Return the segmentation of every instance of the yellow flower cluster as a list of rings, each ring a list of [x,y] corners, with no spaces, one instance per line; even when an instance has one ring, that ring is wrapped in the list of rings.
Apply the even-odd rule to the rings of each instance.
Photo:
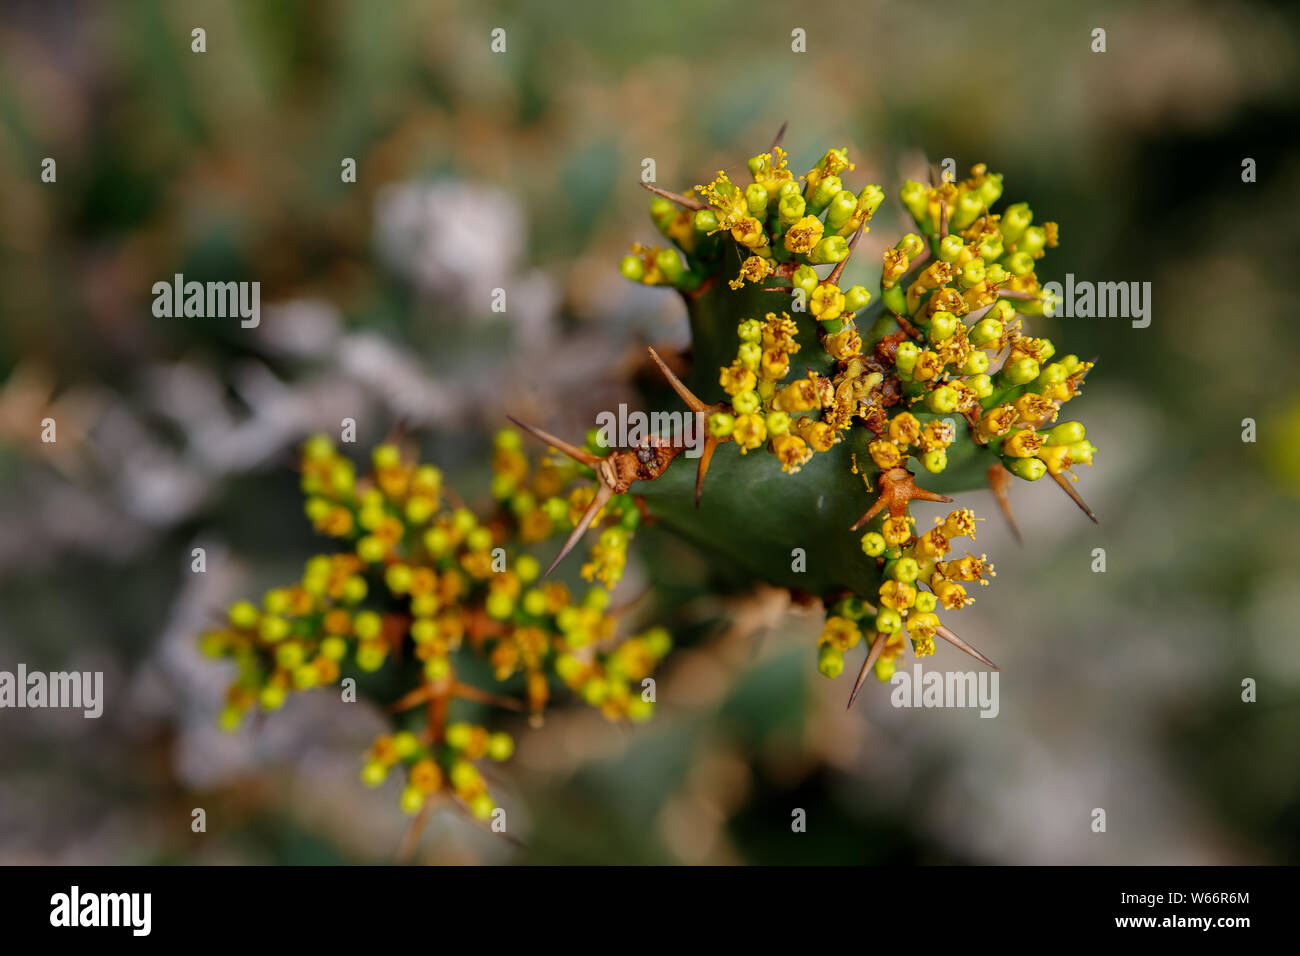
[[[855,618],[870,624],[870,641],[884,635],[883,647],[876,660],[875,673],[880,680],[888,680],[894,670],[894,661],[903,653],[905,636],[918,657],[934,653],[934,639],[942,625],[936,611],[939,607],[953,611],[972,603],[964,585],[975,581],[983,585],[994,572],[985,555],[944,560],[952,550],[951,543],[956,538],[974,535],[974,513],[962,508],[935,520],[935,527],[921,535],[913,534],[913,519],[907,515],[892,515],[881,520],[879,530],[866,531],[861,540],[863,552],[879,561],[884,576],[878,590],[874,621],[869,621],[870,609],[858,602],[841,602],[842,615],[829,617],[821,641],[822,671],[836,677],[843,664],[827,663],[829,646],[841,653],[859,642],[856,624],[850,633],[848,626]]]
[[[576,600],[564,583],[542,580],[539,561],[520,546],[572,531],[593,496],[579,465],[549,459],[531,469],[518,432],[505,430],[494,440],[492,489],[499,508],[486,519],[459,505],[436,467],[407,460],[394,444],[375,448],[369,473],[360,479],[353,464],[325,437],[312,438],[304,447],[300,473],[306,511],[316,529],[344,544],[342,551],[309,559],[299,582],[266,592],[260,607],[244,600],[230,607],[227,624],[202,636],[204,653],[236,662],[237,670],[220,722],[233,731],[253,709],[280,710],[290,693],[330,685],[344,677],[376,671],[396,657],[419,662],[417,683],[395,701],[380,701],[400,715],[425,707],[428,723],[420,733],[403,731],[375,741],[362,776],[376,786],[398,762],[409,771],[400,802],[408,812],[417,812],[431,795],[444,790],[477,817],[489,816],[494,806],[472,762],[484,756],[505,760],[513,747],[508,736],[465,724],[446,724],[448,708],[458,700],[528,710],[539,717],[550,698],[552,673],[611,719],[647,719],[654,703],[631,684],[645,679],[672,644],[662,629],[621,639],[608,592],[621,578],[640,511],[630,494],[611,497],[592,524],[607,522],[594,543],[582,576],[601,583]],[[463,681],[466,654],[485,655],[498,683],[522,676],[524,701],[495,695]]]

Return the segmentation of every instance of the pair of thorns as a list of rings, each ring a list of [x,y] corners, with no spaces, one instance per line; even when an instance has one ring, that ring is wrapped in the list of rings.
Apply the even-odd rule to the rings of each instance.
[[[546,573],[550,574],[572,550],[588,529],[601,509],[615,496],[626,493],[635,481],[650,481],[659,477],[687,446],[679,439],[648,441],[635,448],[617,449],[602,457],[565,441],[537,427],[508,416],[515,425],[594,471],[597,478],[597,493]],[[879,497],[850,530],[856,530],[886,509],[895,517],[904,514],[911,499],[949,503],[954,499],[918,487],[906,468],[894,467],[881,474]],[[652,346],[649,353],[678,395],[694,413],[706,415],[727,409],[722,403],[710,406],[693,394],[668,367]],[[732,438],[715,436],[711,432],[706,435],[704,447],[698,462],[695,489],[695,505],[699,507],[706,475],[716,448]],[[883,651],[888,635],[879,632],[873,641],[846,706],[851,707],[868,673]],[[993,669],[999,669],[992,661],[945,626],[939,625],[936,634]]]

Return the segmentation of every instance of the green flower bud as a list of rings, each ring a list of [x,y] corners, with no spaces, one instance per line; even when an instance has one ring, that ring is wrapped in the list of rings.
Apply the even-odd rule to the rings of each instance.
[[[915,233],[906,233],[898,242],[895,248],[903,252],[909,260],[915,259],[926,247],[926,242],[921,236]]]
[[[876,615],[875,628],[879,633],[890,634],[898,633],[903,627],[902,616],[896,611],[889,608],[881,608]]]
[[[289,621],[282,617],[275,615],[266,615],[261,618],[258,628],[260,638],[269,643],[274,643],[284,639],[290,632],[291,627]]]
[[[1030,481],[1036,481],[1046,473],[1046,465],[1039,458],[1016,458],[1004,457],[1003,462],[1006,468],[1018,477]]]
[[[980,375],[986,373],[990,363],[988,354],[982,351],[972,351],[968,356],[962,367],[962,373],[965,375]]]
[[[1001,383],[1012,386],[1024,385],[1034,380],[1039,375],[1040,369],[1037,360],[1027,357],[1005,364],[998,374],[998,379]]]
[[[768,434],[772,436],[779,436],[788,433],[790,426],[790,419],[787,413],[780,411],[772,411],[767,414],[765,421]]]
[[[842,190],[842,183],[838,175],[823,176],[807,198],[808,215],[819,215],[824,211],[831,201]]]
[[[627,702],[626,713],[629,720],[634,723],[645,723],[653,716],[654,703],[646,700],[639,696],[634,696]]]
[[[804,198],[799,193],[783,197],[778,204],[778,222],[783,232],[788,229],[796,222],[803,217],[806,211],[806,204]]]
[[[239,601],[229,609],[228,616],[230,623],[235,627],[242,630],[249,630],[256,626],[259,616],[258,609],[249,601]]]
[[[983,211],[984,205],[977,193],[964,193],[958,196],[956,203],[949,222],[950,229],[959,231],[967,229]]]
[[[387,547],[381,539],[371,535],[367,535],[358,540],[356,547],[356,553],[363,561],[369,564],[374,564],[382,561],[387,551]]]
[[[800,265],[794,272],[792,276],[792,283],[795,288],[802,289],[810,298],[821,281],[811,265]]]
[[[509,734],[502,732],[491,734],[488,741],[487,752],[488,757],[497,762],[501,762],[510,758],[514,751],[514,743],[512,738]]]
[[[909,312],[906,301],[906,295],[902,284],[896,284],[890,288],[882,291],[882,301],[886,308],[897,315],[907,315]]]
[[[884,538],[880,533],[872,531],[864,534],[861,540],[861,546],[864,553],[871,557],[878,557],[885,553],[886,546],[886,542]]]
[[[403,812],[409,815],[418,814],[426,802],[426,795],[418,788],[413,785],[407,785],[402,791],[400,799],[400,805]]]
[[[485,603],[485,610],[488,616],[496,620],[506,620],[510,618],[514,609],[514,600],[508,592],[501,590],[493,590],[488,593]]]
[[[915,367],[916,361],[920,353],[919,347],[911,341],[904,341],[897,346],[896,355],[896,368],[904,375],[910,377]]]
[[[862,189],[858,196],[858,203],[863,209],[867,218],[873,216],[885,198],[884,190],[878,185],[870,184]]]
[[[1068,445],[1071,458],[1075,463],[1082,465],[1091,465],[1093,457],[1098,448],[1089,441],[1083,440]]]
[[[899,198],[912,216],[919,223],[928,223],[929,219],[928,204],[930,189],[920,183],[908,179],[901,188]]]
[[[1048,445],[1070,445],[1082,441],[1086,436],[1085,427],[1075,420],[1058,424],[1044,433],[1044,437]]]
[[[427,680],[436,683],[446,679],[451,673],[450,661],[444,656],[430,657],[425,663],[423,670]]]
[[[986,277],[986,269],[984,260],[977,258],[966,263],[961,269],[961,284],[967,288],[975,286],[984,281]]]
[[[818,669],[826,678],[835,679],[842,674],[844,667],[843,653],[829,645],[824,645],[819,649],[818,660]]]
[[[382,619],[378,614],[372,611],[362,611],[355,616],[353,623],[353,631],[360,640],[372,640],[378,637],[382,631]]]
[[[935,343],[943,341],[952,336],[961,325],[961,321],[953,313],[945,311],[938,311],[932,316],[928,330],[928,338],[930,342]]]
[[[932,412],[939,414],[946,414],[955,410],[960,399],[960,396],[956,389],[948,385],[942,385],[927,393],[925,397],[925,405]]]
[[[275,654],[277,665],[285,670],[291,670],[301,665],[305,657],[305,650],[301,642],[289,640],[282,643],[276,647]]]
[[[762,222],[766,218],[768,203],[768,195],[765,187],[757,183],[752,183],[745,188],[745,199],[750,215]]]
[[[1024,232],[1017,244],[1018,251],[1023,252],[1035,258],[1043,251],[1046,245],[1046,230],[1040,226],[1030,226]]]
[[[917,580],[920,572],[919,563],[912,557],[901,557],[887,563],[884,570],[885,576],[902,583],[911,583]]]
[[[761,362],[762,352],[762,348],[758,343],[752,342],[743,342],[739,347],[737,353],[737,357],[743,366],[751,370],[756,370]]]
[[[666,248],[658,251],[655,256],[655,264],[670,283],[677,284],[683,277],[685,269],[679,254],[673,249]]]
[[[845,304],[844,311],[850,313],[856,312],[869,304],[872,295],[863,285],[854,285],[844,292]]]
[[[708,426],[711,435],[718,438],[725,438],[733,433],[735,421],[733,416],[724,412],[716,412],[708,417]]]
[[[541,572],[540,564],[536,558],[527,554],[520,554],[515,561],[515,571],[521,582],[528,583],[537,579]]]
[[[1023,276],[1032,272],[1034,268],[1034,259],[1029,254],[1022,251],[1018,251],[1005,259],[1005,267],[1016,276]]]
[[[287,700],[288,694],[286,689],[278,684],[268,684],[259,692],[259,703],[264,711],[276,711],[283,707]]]
[[[379,669],[385,661],[387,655],[383,647],[375,644],[365,644],[359,646],[356,653],[356,663],[361,670],[367,672],[373,672]]]
[[[947,465],[946,449],[937,448],[925,453],[920,458],[922,466],[929,472],[935,474],[940,473],[946,469]]]
[[[840,236],[827,236],[820,240],[808,255],[809,261],[814,264],[823,264],[836,263],[848,257],[849,251],[848,240]]]
[[[1001,258],[1004,252],[1004,247],[1000,235],[996,234],[985,236],[977,248],[978,255],[987,262],[992,262]]]
[[[385,570],[385,582],[392,593],[396,595],[401,595],[409,592],[413,575],[411,568],[405,564],[397,563],[388,566]]]
[[[524,593],[522,603],[524,611],[529,615],[535,617],[540,617],[545,613],[547,605],[546,597],[543,592],[537,589],[530,589]]]
[[[963,380],[965,385],[972,389],[972,390],[980,400],[989,398],[993,393],[994,389],[992,379],[986,374],[977,374],[968,377]]]
[[[357,575],[351,575],[345,580],[344,585],[342,599],[345,604],[354,605],[363,600],[368,595],[368,585],[364,577]]]
[[[935,595],[928,591],[918,591],[914,604],[915,610],[919,613],[930,613],[934,612],[937,606],[937,599]]]
[[[965,246],[965,241],[958,235],[950,234],[939,241],[938,248],[938,258],[945,262],[953,262],[961,253]]]
[[[382,785],[387,775],[388,767],[382,762],[375,760],[370,760],[363,765],[360,776],[362,782],[365,786],[373,788]]]
[[[975,324],[968,333],[968,339],[973,346],[978,349],[1000,342],[1003,335],[1003,324],[995,318],[987,316]]]
[[[716,231],[721,227],[715,212],[710,209],[702,209],[694,212],[692,219],[692,225],[694,229],[702,238]]]
[[[492,797],[485,792],[479,792],[469,802],[470,813],[477,819],[481,821],[487,821],[491,818],[496,809],[495,803]]]
[[[856,622],[861,620],[867,613],[866,605],[861,599],[855,596],[849,596],[838,601],[834,606],[831,613],[836,616],[840,616]]]
[[[736,412],[742,415],[756,413],[760,406],[760,400],[758,394],[751,390],[739,393],[733,397],[732,404]]]
[[[376,469],[384,469],[400,467],[401,463],[401,453],[397,446],[390,444],[381,444],[372,450],[372,461]]]
[[[1004,212],[998,224],[1000,231],[1006,242],[1011,243],[1016,242],[1032,222],[1032,212],[1028,204],[1022,202],[1008,206]]]
[[[832,198],[827,208],[825,224],[828,230],[839,231],[848,221],[856,211],[858,203],[857,197],[850,190],[842,190]]]
[[[334,442],[327,436],[318,434],[311,437],[304,443],[303,450],[304,456],[311,461],[320,462],[328,460],[335,452]]]

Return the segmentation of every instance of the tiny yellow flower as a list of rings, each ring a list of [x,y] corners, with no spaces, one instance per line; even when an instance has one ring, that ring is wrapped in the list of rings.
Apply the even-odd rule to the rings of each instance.
[[[793,224],[786,232],[784,238],[784,245],[787,251],[796,254],[807,254],[822,237],[824,229],[822,222],[815,216],[805,216]]]

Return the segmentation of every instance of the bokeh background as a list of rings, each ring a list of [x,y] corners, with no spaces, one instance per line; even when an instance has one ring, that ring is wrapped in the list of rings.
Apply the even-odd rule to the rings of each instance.
[[[1042,320],[1035,328],[1099,364],[1075,406],[1102,452],[1078,484],[1102,520],[1090,525],[1048,482],[1013,490],[1025,546],[1012,540],[986,491],[962,500],[988,518],[978,537],[999,572],[957,629],[1002,664],[1001,712],[896,710],[874,683],[846,715],[847,683],[815,672],[816,615],[791,609],[784,592],[721,590],[707,558],[647,533],[625,584],[682,638],[661,679],[656,721],[629,731],[580,706],[559,707],[540,730],[505,723],[521,740],[500,787],[523,845],[501,841],[454,814],[435,816],[416,858],[426,862],[697,863],[1300,863],[1300,345],[1294,299],[1300,83],[1299,10],[1289,3],[917,3],[835,0],[809,5],[659,0],[655,4],[446,2],[4,2],[0,38],[0,668],[104,670],[108,703],[100,721],[52,710],[0,712],[0,862],[258,863],[385,862],[406,828],[393,792],[363,790],[355,775],[379,715],[316,693],[234,737],[215,729],[226,670],[196,654],[196,634],[230,601],[292,578],[315,547],[290,465],[300,439],[351,414],[370,445],[400,419],[469,499],[486,501],[486,449],[508,410],[580,435],[598,409],[637,399],[631,374],[646,343],[685,345],[684,311],[671,294],[623,282],[616,262],[631,240],[653,241],[639,169],[652,156],[661,184],[684,189],[766,147],[782,120],[798,172],[830,145],[851,147],[856,183],[881,182],[889,196],[868,239],[891,240],[904,228],[896,187],[946,156],[1005,172],[1007,196],[1062,224],[1062,243],[1039,277],[1152,282],[1154,321]],[[153,318],[150,287],[179,271],[188,279],[261,281],[263,322]],[[875,255],[862,255],[850,278],[873,283]],[[509,313],[488,311],[494,287],[509,289]],[[58,420],[57,444],[39,442],[44,416]],[[189,572],[195,546],[208,549],[208,573]],[[340,182],[341,158],[357,159],[358,182]],[[489,52],[492,28],[507,29],[507,53]],[[207,833],[190,832],[191,808],[207,809]],[[42,158],[57,159],[57,183],[40,182]],[[808,833],[791,834],[792,809],[807,810]],[[789,51],[794,27],[807,30],[808,53]],[[1244,677],[1258,681],[1258,703],[1241,703]],[[192,28],[206,29],[207,53],[190,52]],[[967,661],[945,646],[936,661],[963,670]],[[1107,573],[1090,572],[1095,547],[1107,549]],[[1107,810],[1107,833],[1090,831],[1094,807]],[[1241,182],[1244,157],[1257,160],[1258,182]],[[1107,53],[1090,52],[1095,27],[1107,30]],[[1258,422],[1258,442],[1242,443],[1242,419]]]

